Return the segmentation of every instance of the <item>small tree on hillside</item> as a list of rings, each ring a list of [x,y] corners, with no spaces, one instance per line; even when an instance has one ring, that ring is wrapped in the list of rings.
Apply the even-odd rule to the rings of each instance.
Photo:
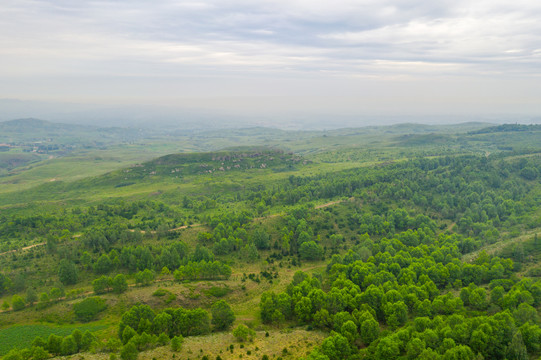
[[[212,318],[212,323],[217,330],[225,330],[229,328],[235,320],[235,315],[228,303],[224,300],[220,300],[214,304],[211,308]]]
[[[253,339],[255,335],[255,331],[242,324],[233,330],[233,335],[240,341],[245,341]]]
[[[62,259],[59,266],[58,275],[61,282],[65,285],[72,285],[77,283],[78,278],[77,271],[76,267],[74,263],[66,259]]]
[[[118,274],[113,278],[112,283],[112,287],[114,292],[118,294],[125,292],[128,288],[128,286],[126,278],[123,274]]]
[[[23,299],[18,295],[14,295],[12,299],[12,306],[14,311],[19,311],[25,308],[26,305]]]

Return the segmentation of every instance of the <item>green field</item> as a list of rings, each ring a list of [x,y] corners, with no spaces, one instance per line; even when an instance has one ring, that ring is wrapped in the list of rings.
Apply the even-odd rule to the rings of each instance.
[[[37,325],[18,325],[0,330],[0,355],[4,355],[10,350],[14,348],[21,348],[29,347],[34,339],[39,336],[46,340],[50,334],[65,336],[70,334],[77,329],[83,332],[88,331],[93,332],[101,330],[107,327],[107,325],[84,325],[62,326],[63,327],[35,324]]]

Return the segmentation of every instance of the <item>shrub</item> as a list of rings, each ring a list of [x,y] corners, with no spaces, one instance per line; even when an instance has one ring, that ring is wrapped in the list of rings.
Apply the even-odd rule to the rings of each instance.
[[[302,259],[305,260],[319,260],[323,258],[323,253],[324,253],[323,249],[320,245],[313,241],[309,241],[307,242],[303,242],[299,248],[299,253]]]
[[[61,345],[63,340],[60,336],[53,334],[51,334],[48,339],[47,344],[47,348],[50,353],[58,355],[61,354]]]
[[[39,346],[37,347],[32,347],[32,360],[44,360],[49,358],[51,356],[50,355],[43,347]]]
[[[61,347],[61,354],[64,355],[70,355],[74,354],[78,352],[78,347],[76,342],[73,336],[69,335],[62,340]]]
[[[32,347],[40,347],[45,348],[47,347],[47,343],[42,337],[38,336],[32,341]]]
[[[12,349],[3,357],[2,358],[3,360],[7,359],[8,360],[22,360],[22,357],[20,353],[17,349]]]
[[[123,347],[121,351],[120,356],[122,360],[136,360],[138,356],[138,351],[135,345],[131,342],[129,342]]]
[[[183,337],[181,336],[176,336],[171,339],[171,347],[172,351],[177,352],[181,350],[182,345],[183,341]]]
[[[217,330],[224,330],[229,328],[235,320],[235,315],[228,303],[223,300],[221,300],[212,305],[211,309],[212,317],[212,323]]]
[[[64,296],[65,293],[63,288],[59,288],[53,287],[50,291],[50,298],[53,300],[57,300]]]
[[[89,331],[87,330],[82,336],[80,346],[80,350],[83,351],[87,351],[90,349],[91,345],[95,340],[96,342],[96,337]]]
[[[12,299],[12,306],[14,311],[19,311],[25,308],[26,305],[24,301],[21,296],[17,295],[14,295]]]
[[[157,289],[157,290],[153,292],[152,296],[158,297],[162,297],[170,293],[171,292],[165,289]]]
[[[59,278],[63,285],[72,285],[77,283],[78,277],[77,271],[76,267],[74,263],[66,259],[62,259],[59,266],[58,273]]]
[[[139,271],[135,276],[136,284],[142,286],[147,286],[151,284],[154,280],[154,272],[148,269],[143,270],[145,271]]]
[[[98,297],[91,297],[73,305],[73,308],[76,316],[80,321],[87,322],[93,320],[98,313],[106,309],[106,305],[104,300]]]
[[[103,294],[111,290],[113,280],[109,277],[104,275],[94,280],[92,283],[94,291],[97,294]]]
[[[133,337],[137,335],[137,333],[134,329],[129,326],[126,326],[123,331],[121,335],[122,342],[125,344],[127,344]]]
[[[126,278],[123,274],[117,274],[112,280],[112,287],[114,292],[118,294],[123,293],[128,290],[128,286]]]
[[[49,295],[45,292],[44,292],[40,294],[39,301],[39,306],[37,307],[44,308],[48,305],[50,300]]]
[[[227,287],[220,287],[214,286],[212,287],[206,291],[206,294],[216,297],[222,297],[230,293],[231,291],[232,290]]]
[[[122,343],[118,338],[114,337],[110,337],[107,341],[106,345],[106,349],[111,352],[115,352],[119,350],[122,346]]]
[[[168,344],[170,340],[168,336],[164,333],[161,333],[157,341],[160,345],[164,346]]]
[[[253,339],[254,335],[255,335],[255,331],[249,328],[242,324],[238,326],[233,330],[233,334],[237,339],[239,341],[245,341]]]

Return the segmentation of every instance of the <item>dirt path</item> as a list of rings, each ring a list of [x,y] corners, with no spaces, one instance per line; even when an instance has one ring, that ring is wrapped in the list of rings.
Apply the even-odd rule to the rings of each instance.
[[[79,299],[89,297],[87,296],[95,295],[95,291],[86,291],[76,295],[73,297],[68,298],[64,296],[55,300],[55,302]],[[0,256],[6,254],[26,250],[45,245],[47,243],[45,242],[40,243],[28,246],[18,249],[11,250],[0,254]],[[345,201],[347,200],[337,200],[316,206],[315,208],[319,209],[334,205]],[[171,231],[175,231],[185,229],[189,227],[200,227],[204,224],[192,224],[190,225],[185,225],[168,230]],[[281,213],[276,214],[271,214],[266,216],[252,219],[253,221],[257,221],[269,218],[273,218],[285,215]],[[319,264],[298,269],[304,271],[308,271],[323,267],[324,265]],[[173,281],[175,277],[164,277],[159,279],[155,279],[152,283],[158,283],[168,281]],[[292,272],[286,276],[290,282],[294,273]],[[128,284],[129,289],[137,286],[136,283]],[[5,310],[0,309],[0,313],[12,311],[12,308]],[[233,273],[232,277],[242,275],[239,273]],[[250,316],[244,320],[253,320]],[[74,238],[80,237],[80,235],[75,235]],[[134,229],[130,229],[131,232],[135,231]],[[349,202],[354,198],[350,198]],[[27,307],[31,307],[31,305],[27,305]],[[145,233],[145,230],[140,232]],[[151,232],[155,234],[155,231]]]
[[[0,253],[0,256],[11,253],[32,249],[32,248],[42,246],[46,244],[45,242],[40,243],[24,247],[20,249],[16,249]],[[346,200],[338,200],[315,206],[314,208],[317,209],[325,208],[333,205],[347,201],[351,201],[354,199],[353,197]],[[257,221],[283,216],[282,212],[275,214],[271,214],[266,216],[255,218],[251,221]],[[168,230],[171,231],[175,231],[184,229],[188,228],[199,227],[203,226],[203,224],[193,224],[189,225],[185,225]],[[143,235],[147,232],[143,230],[139,230]],[[80,234],[72,236],[75,238],[82,236]],[[150,233],[155,234],[157,231],[150,231]],[[132,232],[135,232],[135,229],[128,229]]]
[[[474,260],[483,250],[489,255],[493,255],[508,245],[515,243],[523,242],[532,238],[541,230],[538,228],[526,232],[523,232],[520,236],[512,238],[499,241],[493,244],[488,245],[481,248],[470,253],[464,255],[461,259],[465,262],[470,262]]]
[[[276,213],[278,214],[273,214],[261,217],[255,218],[252,220],[255,221],[253,222],[262,220],[266,219],[278,217],[284,215],[281,213]]]
[[[40,242],[42,243],[35,244],[18,249],[15,249],[0,253],[0,256],[5,255],[11,253],[27,250],[37,247],[41,246],[46,245],[46,242]],[[170,231],[174,231],[188,228],[189,227],[199,227],[203,225],[201,224],[193,224],[191,225],[186,225],[168,230]],[[74,237],[72,238],[77,238],[81,237],[81,234],[77,234],[72,236]],[[143,230],[139,231],[144,234],[147,232]],[[133,229],[129,229],[129,231],[134,232],[136,231]],[[156,231],[151,231],[152,235],[156,233]]]
[[[43,242],[41,243],[40,243],[24,247],[20,249],[16,249],[1,253],[0,252],[0,256],[3,255],[16,252],[18,251],[22,251],[34,248],[35,247],[42,246],[46,244],[47,243]]]
[[[168,231],[174,231],[188,228],[189,227],[199,227],[203,225],[204,224],[194,224],[190,225],[186,225],[171,229]]]
[[[342,202],[345,200],[337,200],[339,201],[335,201],[324,204],[319,205],[315,206],[315,209],[319,209],[334,205],[335,204],[337,204]]]
[[[352,197],[346,200],[340,200],[334,201],[319,205],[315,206],[315,209],[319,209],[324,208],[340,203],[347,201],[353,201],[354,199],[354,197]]]

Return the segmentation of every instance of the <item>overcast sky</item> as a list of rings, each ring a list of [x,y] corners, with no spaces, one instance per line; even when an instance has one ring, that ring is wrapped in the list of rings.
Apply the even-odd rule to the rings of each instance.
[[[480,113],[541,114],[541,0],[525,0],[232,0],[179,1],[167,0],[2,0],[0,7],[0,98],[104,104],[144,104],[227,108],[233,111],[249,108],[265,111],[340,111],[353,114]]]

